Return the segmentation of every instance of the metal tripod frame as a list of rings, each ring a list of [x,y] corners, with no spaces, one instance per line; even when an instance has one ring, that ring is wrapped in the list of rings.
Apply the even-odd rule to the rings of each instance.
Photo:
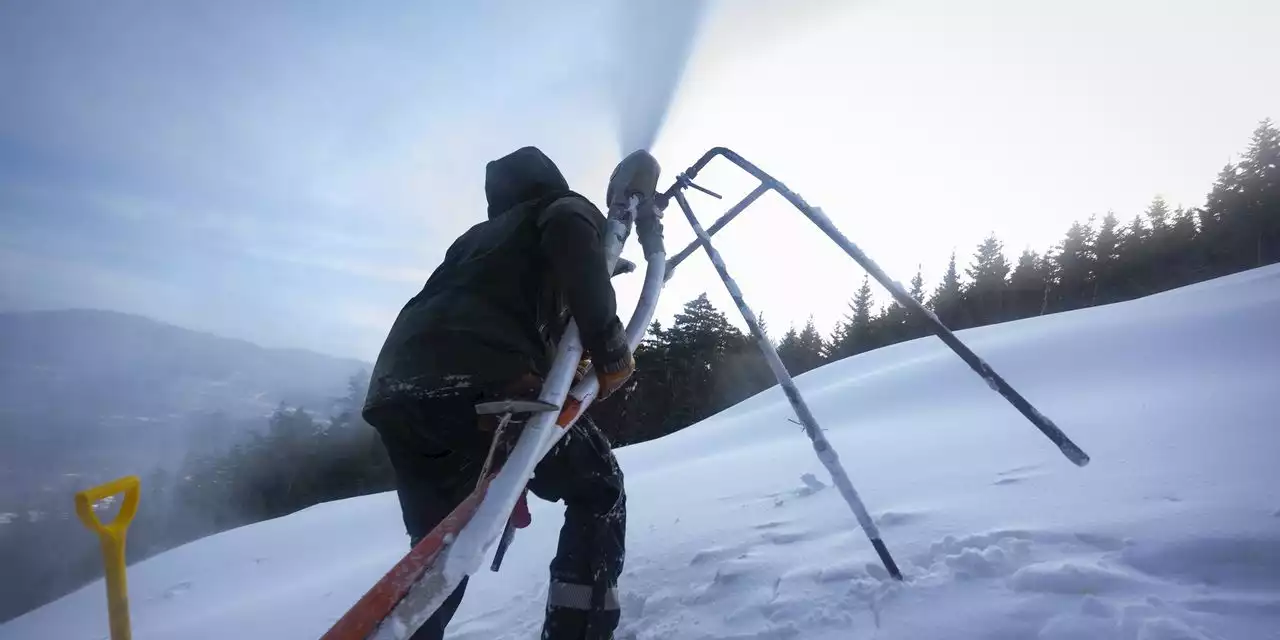
[[[1079,466],[1087,465],[1089,457],[1048,418],[1041,413],[948,329],[932,311],[910,296],[900,284],[892,279],[856,245],[840,232],[820,209],[813,207],[775,178],[727,148],[717,147],[708,151],[693,165],[679,176],[667,191],[657,196],[657,207],[664,209],[675,199],[698,238],[669,259],[666,266],[666,278],[671,278],[675,268],[701,246],[708,256],[749,327],[752,335],[811,441],[818,456],[831,473],[832,478],[891,576],[902,580],[902,575],[882,540],[878,530],[840,463],[837,454],[826,439],[793,380],[726,267],[722,258],[711,242],[711,237],[769,191],[775,191],[799,210],[888,291],[900,305],[926,320],[931,331],[1057,446],[1070,461]],[[706,229],[702,227],[684,195],[684,189],[693,188],[717,197],[714,193],[692,182],[698,173],[717,156],[725,158],[759,180],[760,184]]]

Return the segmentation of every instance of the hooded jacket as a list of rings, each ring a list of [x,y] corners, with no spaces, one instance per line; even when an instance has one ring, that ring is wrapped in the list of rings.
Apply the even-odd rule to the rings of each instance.
[[[443,260],[418,294],[408,301],[394,322],[375,364],[365,405],[366,412],[382,404],[427,396],[456,385],[492,386],[505,384],[530,374],[545,378],[569,313],[578,322],[585,351],[597,362],[606,363],[623,356],[627,346],[601,244],[605,217],[588,199],[570,190],[564,177],[552,161],[535,147],[525,147],[487,164],[485,188],[489,219],[470,228],[449,247]]]

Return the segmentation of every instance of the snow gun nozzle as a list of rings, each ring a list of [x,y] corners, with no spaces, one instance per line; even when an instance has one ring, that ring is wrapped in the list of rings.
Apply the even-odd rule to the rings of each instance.
[[[606,201],[609,209],[626,209],[629,205],[631,196],[638,196],[642,204],[647,201],[653,201],[656,194],[657,183],[660,172],[660,166],[656,159],[643,148],[631,153],[618,164],[611,175],[607,188]]]
[[[606,198],[610,218],[624,219],[635,223],[639,238],[646,257],[664,253],[661,222],[663,203],[660,203],[657,185],[661,169],[656,159],[646,149],[638,149],[627,156],[615,167],[608,184]]]

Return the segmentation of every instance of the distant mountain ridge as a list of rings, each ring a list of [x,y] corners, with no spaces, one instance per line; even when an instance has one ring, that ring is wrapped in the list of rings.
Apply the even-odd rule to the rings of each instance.
[[[371,371],[370,363],[297,349],[265,348],[246,341],[195,331],[140,316],[110,311],[76,309],[0,313],[0,469],[0,480],[31,480],[31,473],[79,473],[138,468],[144,471],[194,446],[224,441],[245,428],[265,425],[267,416],[280,404],[303,407],[324,417],[336,398],[346,395],[350,377]]]
[[[358,360],[334,357],[299,349],[265,348],[243,340],[194,331],[136,315],[95,310],[0,313],[0,408],[63,406],[68,400],[85,401],[91,398],[116,407],[142,401],[150,417],[163,417],[165,410],[227,410],[236,414],[269,412],[276,403],[303,404],[316,400],[318,390],[341,390],[346,378],[371,365]],[[100,382],[140,386],[138,395],[94,395]],[[177,385],[200,381],[212,385],[202,393],[170,395]],[[251,401],[243,393],[269,391],[274,397],[270,402]]]

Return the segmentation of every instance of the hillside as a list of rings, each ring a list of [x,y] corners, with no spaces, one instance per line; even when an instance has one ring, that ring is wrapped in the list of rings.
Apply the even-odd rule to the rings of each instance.
[[[3,484],[12,491],[15,481],[26,491],[33,474],[114,473],[120,469],[147,468],[178,455],[194,444],[207,445],[223,441],[236,427],[259,426],[280,402],[322,409],[346,390],[347,379],[369,364],[298,350],[268,349],[246,342],[188,330],[140,317],[105,311],[71,310],[0,314],[0,467],[8,470]]]
[[[0,314],[0,557],[11,580],[0,583],[0,620],[5,620],[77,587],[94,574],[83,553],[69,553],[61,546],[81,535],[72,512],[72,492],[127,472],[148,478],[157,467],[174,472],[189,453],[215,453],[252,432],[264,430],[274,409],[283,403],[326,416],[335,399],[347,394],[348,378],[371,367],[365,363],[298,350],[268,349],[246,342],[188,330],[141,317],[105,311],[75,310]]]
[[[622,639],[881,639],[1242,640],[1272,637],[1280,625],[1280,508],[1274,392],[1280,384],[1280,267],[1267,267],[1132,301],[965,331],[959,335],[1093,456],[1089,467],[1075,468],[934,338],[907,342],[826,365],[797,379],[908,578],[902,585],[888,579],[809,446],[776,387],[679,433],[619,451],[628,484],[628,562],[622,585]],[[197,541],[130,567],[134,638],[224,638],[314,639],[406,550],[395,495],[388,493],[327,504]],[[476,575],[452,628],[455,639],[527,638],[537,634],[546,592],[546,572],[560,522],[560,506],[533,502],[533,525],[519,533],[500,573]],[[99,581],[0,627],[0,639],[101,637],[106,632],[104,591]]]

